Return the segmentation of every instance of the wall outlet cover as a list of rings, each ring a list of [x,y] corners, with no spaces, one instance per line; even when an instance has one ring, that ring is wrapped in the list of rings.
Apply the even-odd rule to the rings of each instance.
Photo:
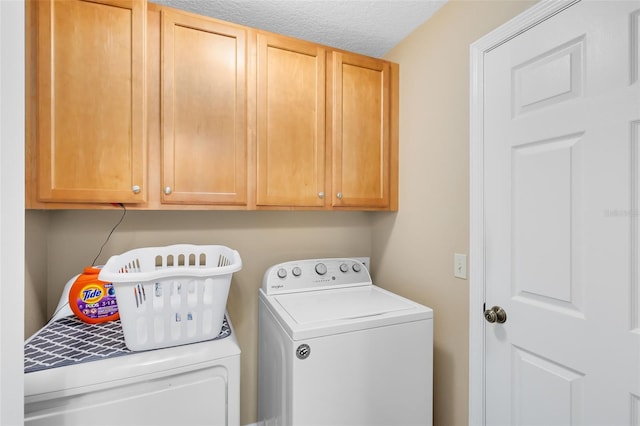
[[[463,279],[467,279],[467,255],[463,254],[454,253],[454,276]]]

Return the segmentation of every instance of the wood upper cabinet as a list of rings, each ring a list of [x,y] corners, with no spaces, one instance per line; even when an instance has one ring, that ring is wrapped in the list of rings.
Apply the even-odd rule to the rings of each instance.
[[[308,207],[324,207],[325,200],[325,49],[319,45],[276,35],[259,33],[257,39],[257,132],[256,161],[257,165],[256,206]]]
[[[82,202],[115,202],[138,203],[146,201],[146,158],[144,78],[145,74],[144,50],[146,2],[137,0],[103,0],[83,1],[75,0],[55,1],[34,1],[37,31],[35,60],[36,64],[35,83],[37,87],[37,139],[32,153],[37,171],[37,198],[41,201]]]
[[[247,31],[243,28],[225,24],[206,18],[164,9],[161,15],[161,168],[162,203],[244,205],[247,201],[247,133],[246,110],[246,55]]]
[[[332,174],[331,206],[336,207],[348,207],[397,210],[397,175],[398,153],[397,128],[398,66],[385,61],[343,52],[333,52],[330,61],[331,74],[328,95],[331,99],[330,109],[331,121],[330,125]]]
[[[138,209],[235,209],[398,210],[398,64],[336,50],[321,45],[261,31],[138,0],[35,0],[27,2],[27,208],[109,208],[107,203],[124,202]]]

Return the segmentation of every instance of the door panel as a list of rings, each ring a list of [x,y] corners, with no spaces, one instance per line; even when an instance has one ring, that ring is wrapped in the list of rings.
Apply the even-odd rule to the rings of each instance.
[[[486,304],[503,306],[508,316],[505,324],[486,324],[486,423],[500,425],[542,424],[573,425],[584,424],[623,425],[638,421],[637,401],[640,394],[640,333],[638,329],[638,170],[637,130],[640,117],[640,87],[634,76],[637,63],[637,1],[580,2],[494,49],[485,55],[485,148]]]
[[[543,108],[581,96],[583,88],[582,81],[584,70],[584,65],[582,53],[584,45],[584,37],[579,37],[574,40],[551,49],[513,68],[513,83],[512,94],[515,116]]]
[[[321,207],[325,205],[325,64],[325,49],[315,44],[267,34],[258,34],[258,99],[257,158],[257,206],[286,206]]]
[[[632,190],[631,199],[631,263],[631,289],[630,293],[631,309],[631,327],[634,333],[640,334],[640,297],[639,280],[640,272],[639,261],[640,233],[639,225],[640,207],[640,176],[639,172],[640,164],[640,120],[633,122],[631,126],[631,186]],[[640,425],[640,416],[638,418],[639,423]],[[637,85],[638,80],[634,81]]]
[[[37,53],[38,132],[38,198],[43,201],[86,202],[128,202],[137,203],[146,201],[146,147],[144,117],[144,52],[145,2],[103,0],[99,1],[57,1],[37,2],[38,18]]]
[[[514,235],[513,250],[514,281],[519,291],[564,301],[570,301],[571,264],[572,182],[571,171],[573,140],[566,143],[546,142],[521,145],[513,147],[513,192],[512,207],[514,219],[513,228]],[[544,169],[544,175],[537,172]],[[547,250],[539,250],[547,245]]]
[[[584,384],[584,375],[565,366],[544,358],[515,346],[512,353],[513,371],[513,412],[515,424],[522,425],[569,425],[573,423],[582,424],[578,416],[582,411],[582,399],[580,398]]]
[[[640,71],[640,11],[636,11],[631,14],[630,31],[630,39],[631,47],[630,54],[631,58],[630,67],[630,84],[634,84],[638,82]]]
[[[344,206],[388,207],[390,203],[390,91],[391,77],[389,63],[353,54],[334,52],[332,58],[333,99],[332,108],[333,136],[332,169],[333,175],[332,206]]]
[[[163,130],[162,147],[162,203],[211,204],[246,204],[247,197],[246,116],[245,72],[246,30],[178,12],[162,10],[162,126]]]

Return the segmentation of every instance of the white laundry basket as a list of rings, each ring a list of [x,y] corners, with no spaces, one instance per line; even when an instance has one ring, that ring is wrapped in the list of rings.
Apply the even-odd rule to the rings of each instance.
[[[181,244],[162,247],[139,248],[110,258],[99,274],[99,280],[113,283],[126,345],[132,351],[153,349],[192,343],[215,338],[221,331],[232,274],[243,267],[239,252],[224,246],[216,245],[193,245]]]

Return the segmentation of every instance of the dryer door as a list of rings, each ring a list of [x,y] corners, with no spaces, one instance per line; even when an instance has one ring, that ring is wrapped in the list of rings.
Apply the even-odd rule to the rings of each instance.
[[[227,368],[221,365],[168,376],[159,374],[136,377],[119,386],[96,390],[55,399],[49,399],[25,404],[25,426],[48,426],[53,424],[76,425],[120,425],[124,426],[155,425],[173,426],[183,424],[229,425],[227,398],[229,377]],[[92,363],[100,369],[100,361]]]

